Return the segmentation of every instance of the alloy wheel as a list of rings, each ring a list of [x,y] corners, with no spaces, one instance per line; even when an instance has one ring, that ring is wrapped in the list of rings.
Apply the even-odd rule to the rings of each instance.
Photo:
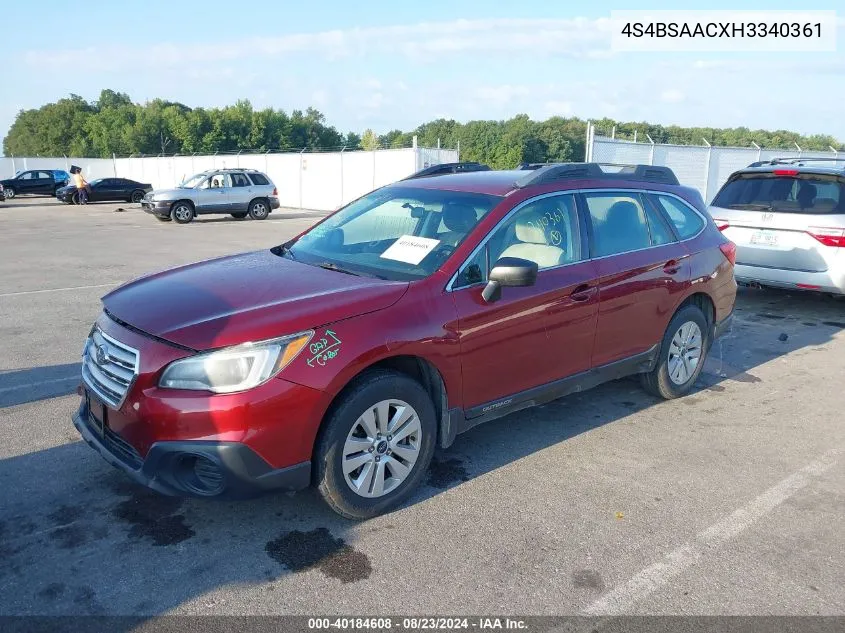
[[[671,381],[677,385],[685,385],[695,373],[702,356],[702,333],[698,324],[692,321],[686,321],[676,332],[671,341],[668,354],[668,374]]]
[[[407,402],[392,399],[381,401],[370,407],[359,416],[347,436],[341,456],[344,479],[351,490],[362,497],[371,498],[381,497],[395,490],[412,472],[420,454],[422,430],[417,412]]]

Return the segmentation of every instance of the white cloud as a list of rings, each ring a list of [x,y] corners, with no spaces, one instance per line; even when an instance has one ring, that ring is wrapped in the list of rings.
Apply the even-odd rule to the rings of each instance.
[[[660,94],[660,98],[662,102],[669,103],[679,103],[684,101],[685,97],[684,93],[677,89],[672,88],[665,90]]]
[[[458,53],[470,53],[510,55],[530,52],[533,57],[557,55],[600,58],[608,55],[610,44],[610,20],[575,18],[571,19],[479,19],[351,29],[216,42],[212,44],[187,43],[162,43],[149,46],[92,46],[66,50],[30,50],[23,54],[24,61],[31,66],[64,64],[73,59],[83,59],[86,71],[99,70],[113,71],[144,67],[183,67],[187,64],[226,61],[256,57],[279,58],[302,54],[317,55],[330,59],[373,54],[398,55],[422,61]]]

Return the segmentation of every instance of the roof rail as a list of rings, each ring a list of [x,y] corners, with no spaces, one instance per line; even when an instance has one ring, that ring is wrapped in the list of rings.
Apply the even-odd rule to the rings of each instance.
[[[534,168],[530,166],[524,168],[532,171],[514,184],[518,189],[533,185],[545,184],[567,179],[597,179],[642,181],[673,185],[680,184],[674,172],[669,168],[664,166],[642,165],[622,165],[607,163],[554,163]],[[605,166],[619,168],[616,170],[603,170]]]
[[[419,178],[455,173],[486,171],[492,171],[488,165],[476,162],[456,162],[454,163],[444,163],[430,166],[415,173],[402,180],[409,180]]]
[[[784,164],[795,165],[801,166],[802,163],[807,162],[828,162],[845,163],[845,158],[831,157],[779,157],[768,160],[755,162],[749,165],[749,167],[760,167],[760,166]],[[843,165],[843,169],[845,169],[845,165]]]

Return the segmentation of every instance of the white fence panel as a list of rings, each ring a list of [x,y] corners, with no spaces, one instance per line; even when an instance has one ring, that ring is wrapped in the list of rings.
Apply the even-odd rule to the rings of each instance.
[[[377,152],[344,152],[343,161],[343,196],[344,202],[349,202],[375,189],[375,169]],[[404,175],[412,174],[412,170]]]
[[[588,154],[594,162],[630,164],[651,164],[671,167],[682,184],[698,189],[708,204],[731,174],[759,160],[770,160],[777,157],[788,158],[810,157],[833,158],[842,156],[836,152],[785,150],[729,147],[689,146],[643,143],[594,136]]]

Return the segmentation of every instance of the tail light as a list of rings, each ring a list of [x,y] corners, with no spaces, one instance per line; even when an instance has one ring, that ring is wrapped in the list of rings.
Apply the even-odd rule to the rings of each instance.
[[[729,261],[732,266],[735,266],[736,260],[736,245],[732,242],[729,241],[722,243],[719,247],[725,258]]]
[[[723,231],[729,227],[730,225],[728,221],[726,220],[718,219],[714,219],[714,222],[719,231]]]
[[[272,196],[277,197],[278,195],[277,189],[274,185],[273,193],[272,191]]]
[[[807,233],[826,246],[839,247],[845,247],[845,229],[837,228],[815,227],[810,227]]]
[[[793,169],[777,169],[773,171],[775,176],[797,176],[800,171]]]

